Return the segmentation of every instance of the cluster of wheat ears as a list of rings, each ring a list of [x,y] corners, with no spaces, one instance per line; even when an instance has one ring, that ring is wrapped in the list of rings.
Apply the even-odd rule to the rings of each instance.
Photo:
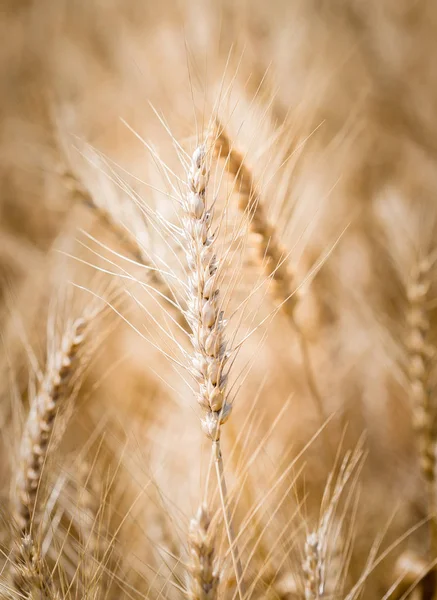
[[[426,304],[433,257],[420,257],[408,286],[409,374],[420,461],[429,499],[429,515],[381,551],[382,539],[373,544],[355,582],[348,573],[352,553],[354,520],[358,499],[357,485],[365,456],[363,441],[357,438],[353,451],[333,447],[334,438],[325,435],[331,419],[311,358],[311,345],[295,316],[299,302],[304,302],[277,225],[267,217],[266,201],[242,153],[235,148],[223,124],[214,118],[189,153],[173,139],[183,172],[178,176],[148,147],[170,186],[164,198],[176,208],[174,221],[149,206],[113,172],[111,176],[165,244],[170,260],[161,252],[157,255],[118,219],[115,212],[94,198],[70,167],[62,166],[62,181],[76,199],[85,204],[114,235],[126,253],[119,252],[88,235],[100,250],[93,253],[104,262],[89,263],[94,269],[123,282],[121,288],[140,309],[148,322],[142,331],[123,314],[119,292],[90,292],[92,299],[75,319],[69,318],[58,336],[53,322],[49,323],[50,341],[44,369],[27,390],[29,408],[19,424],[17,454],[11,474],[10,501],[3,514],[9,532],[3,554],[1,597],[33,598],[186,596],[192,598],[304,597],[308,600],[331,596],[352,599],[361,595],[372,572],[396,550],[392,587],[385,591],[384,597],[405,597],[418,590],[425,596],[434,594],[433,571],[437,540],[437,520],[432,510],[435,505],[435,441],[433,406],[427,378],[433,353],[426,341],[430,323]],[[122,530],[149,485],[156,485],[151,476],[124,514],[116,479],[123,481],[121,452],[115,466],[103,439],[108,422],[92,433],[75,460],[73,475],[61,467],[56,477],[48,473],[64,434],[70,429],[85,367],[90,358],[97,323],[109,309],[163,355],[188,388],[188,397],[201,408],[199,426],[209,442],[203,448],[207,458],[196,507],[186,524],[175,532],[175,516],[162,504],[162,516],[147,516],[160,525],[168,536],[161,546],[155,541],[162,565],[137,564],[123,556]],[[290,343],[300,356],[300,365],[319,424],[299,452],[294,449],[275,467],[268,488],[260,497],[257,491],[257,477],[266,477],[262,469],[250,483],[248,473],[278,421],[286,418],[288,400],[264,437],[256,429],[254,406],[269,399],[262,389],[245,418],[240,434],[233,432],[233,443],[226,454],[221,444],[246,377],[250,377],[251,361],[241,367],[237,356],[253,334],[263,328],[260,345],[271,322],[280,311],[289,322]],[[299,460],[320,437],[321,463],[330,464],[316,520],[307,516],[305,506],[308,492],[298,483],[306,472]],[[408,537],[423,527],[430,529],[429,553],[417,555],[403,548]],[[248,293],[237,293],[247,260],[258,272]],[[284,525],[272,538],[268,528],[280,512],[285,513]],[[147,299],[158,306],[158,315],[131,287],[136,285]],[[226,463],[234,463],[231,488]],[[260,300],[271,306],[263,313],[258,306]],[[250,446],[249,438],[255,437],[257,449]],[[133,275],[124,263],[140,272]],[[178,395],[177,384],[167,383]],[[240,515],[244,497],[246,515]],[[323,259],[312,271],[323,268]],[[253,258],[242,260],[248,250]]]
[[[164,141],[159,151],[139,127],[123,122],[123,132],[139,145],[140,166],[116,160],[69,129],[68,114],[44,88],[44,128],[52,151],[40,161],[64,204],[51,203],[49,189],[35,221],[44,232],[51,216],[67,225],[55,227],[57,238],[42,259],[6,230],[20,227],[13,208],[1,228],[16,265],[26,264],[20,292],[6,285],[1,316],[0,454],[0,598],[44,598],[242,600],[437,598],[437,538],[435,346],[436,212],[431,192],[437,188],[426,130],[412,126],[394,87],[379,85],[380,70],[370,61],[365,70],[373,93],[361,100],[363,117],[351,99],[350,121],[338,125],[335,93],[325,102],[328,108],[281,105],[268,73],[261,66],[238,88],[230,51],[220,84],[192,101],[194,117],[184,137],[175,134],[162,108],[144,105]],[[319,94],[311,80],[302,98]],[[338,30],[355,31],[357,19]],[[170,106],[183,111],[175,93]],[[343,81],[355,81],[353,67]]]

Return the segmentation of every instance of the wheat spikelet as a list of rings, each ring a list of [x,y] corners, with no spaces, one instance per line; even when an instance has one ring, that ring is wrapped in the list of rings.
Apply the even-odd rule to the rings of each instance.
[[[199,508],[196,515],[190,522],[189,535],[189,550],[190,560],[188,568],[189,575],[188,582],[188,597],[192,600],[216,600],[219,582],[219,574],[218,567],[214,558],[215,552],[214,537],[211,531],[211,522],[208,514],[207,507],[202,505]]]
[[[342,593],[342,575],[346,572],[347,563],[342,544],[347,547],[347,543],[341,534],[345,512],[341,516],[337,517],[338,506],[346,486],[350,481],[357,477],[359,471],[358,467],[363,457],[363,452],[360,444],[354,453],[347,452],[343,460],[334,485],[334,472],[330,476],[324,494],[321,507],[322,511],[317,527],[307,534],[304,547],[304,558],[302,566],[305,595],[305,600],[311,600]]]

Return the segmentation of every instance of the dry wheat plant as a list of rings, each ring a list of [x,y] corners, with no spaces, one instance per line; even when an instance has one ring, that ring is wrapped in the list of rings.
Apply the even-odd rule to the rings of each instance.
[[[1,4],[0,184],[0,599],[50,599],[329,600],[437,599],[436,365],[437,325],[437,4],[430,0],[262,0],[4,0]]]

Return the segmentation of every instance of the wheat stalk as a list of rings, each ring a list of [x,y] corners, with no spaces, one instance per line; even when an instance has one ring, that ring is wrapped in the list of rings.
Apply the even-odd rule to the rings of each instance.
[[[243,156],[232,144],[230,139],[222,125],[218,123],[215,144],[215,154],[225,160],[227,168],[238,184],[239,204],[239,209],[250,217],[250,228],[253,234],[253,238],[257,245],[259,257],[264,263],[264,267],[273,284],[272,288],[284,311],[294,322],[294,311],[297,301],[295,290],[293,274],[289,264],[287,250],[281,243],[273,225],[269,223],[251,172]]]
[[[189,271],[188,288],[188,297],[186,317],[192,331],[191,339],[193,348],[191,360],[191,370],[199,386],[197,401],[205,412],[201,422],[203,430],[212,442],[218,484],[239,592],[242,599],[242,571],[238,551],[235,545],[231,517],[229,512],[227,492],[220,441],[221,427],[229,417],[232,407],[227,401],[226,389],[228,374],[225,369],[229,356],[225,334],[225,320],[219,304],[219,274],[221,265],[214,251],[216,235],[211,232],[212,211],[207,204],[207,188],[210,174],[207,142],[198,146],[192,155],[187,175],[188,185],[188,192],[182,204],[184,213],[183,220],[184,241]]]

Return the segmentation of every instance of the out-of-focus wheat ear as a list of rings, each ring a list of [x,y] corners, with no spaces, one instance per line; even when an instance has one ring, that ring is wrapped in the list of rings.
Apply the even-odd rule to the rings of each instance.
[[[49,362],[41,385],[31,402],[29,414],[23,431],[20,449],[20,456],[14,492],[15,510],[16,521],[23,533],[29,533],[37,516],[35,509],[38,490],[40,485],[43,468],[46,460],[50,440],[56,415],[63,402],[67,399],[68,386],[76,370],[79,349],[84,344],[87,328],[89,324],[87,318],[77,318],[67,329],[64,333],[59,347]]]
[[[437,436],[436,427],[435,403],[430,386],[431,364],[435,351],[428,341],[430,326],[427,303],[430,287],[430,271],[433,265],[431,260],[425,258],[419,261],[413,270],[410,283],[407,290],[409,305],[407,322],[409,327],[408,350],[408,371],[413,418],[413,424],[416,431],[419,453],[420,467],[428,488],[428,506],[430,518],[431,540],[431,557],[435,558],[437,554],[437,500],[435,487],[436,483],[436,460],[435,456]]]
[[[354,487],[360,472],[364,455],[361,440],[354,452],[347,452],[340,466],[335,480],[335,468],[331,473],[324,494],[321,505],[321,514],[317,526],[306,534],[302,567],[305,596],[306,600],[313,600],[324,597],[342,597],[344,583],[343,579],[347,576],[349,564],[347,553],[350,543],[351,532],[344,537],[344,522],[349,505],[352,500]],[[338,506],[348,484],[352,486],[340,513]]]
[[[322,545],[317,532],[312,532],[307,535],[304,548],[304,559],[302,567],[304,578],[305,600],[315,600],[324,596],[324,571]]]
[[[77,367],[79,349],[83,346],[89,322],[87,318],[78,318],[68,326],[61,339],[59,347],[49,359],[43,380],[38,391],[31,400],[29,413],[22,435],[18,468],[13,491],[14,518],[19,530],[19,539],[12,558],[12,579],[16,589],[23,593],[32,588],[34,579],[28,567],[33,564],[37,571],[40,567],[35,541],[35,535],[40,517],[37,502],[38,494],[41,485],[44,466],[46,462],[55,419],[59,410],[68,398],[70,383]],[[25,579],[28,574],[31,580]]]
[[[96,202],[92,195],[73,172],[71,169],[64,168],[61,175],[65,184],[74,199],[90,209],[102,225],[113,234],[120,244],[138,264],[148,268],[147,274],[151,283],[161,292],[162,296],[169,299],[168,305],[170,310],[175,311],[175,307],[173,303],[174,294],[160,274],[159,270],[154,268],[149,258],[141,245],[127,227],[123,226],[113,213],[104,206]],[[176,317],[180,325],[186,330],[188,330],[188,325],[184,315],[181,311],[177,311]]]
[[[134,235],[130,233],[128,229],[123,226],[106,207],[98,204],[94,199],[92,195],[73,172],[65,167],[61,175],[63,182],[70,193],[73,199],[89,208],[101,224],[111,231],[115,237],[131,256],[140,264],[149,266],[149,262],[145,256],[141,247],[138,243]],[[152,271],[151,277],[157,276]]]
[[[190,524],[188,541],[189,547],[189,558],[187,584],[187,594],[190,600],[216,600],[219,582],[219,567],[215,555],[215,540],[212,529],[209,514],[206,506],[201,505],[198,510],[196,516],[191,520]]]
[[[228,402],[227,385],[229,374],[228,364],[230,355],[228,350],[226,336],[226,323],[220,302],[220,273],[223,266],[221,258],[215,253],[217,234],[212,229],[212,209],[208,206],[207,191],[210,174],[210,136],[207,136],[206,141],[198,146],[192,155],[187,174],[187,193],[182,199],[183,242],[185,249],[189,273],[186,317],[191,329],[192,352],[190,370],[198,385],[197,400],[205,414],[201,422],[204,432],[212,442],[213,454],[220,496],[235,572],[239,594],[242,600],[242,569],[232,525],[220,443],[221,427],[230,416],[232,405]]]
[[[415,589],[420,590],[420,598],[430,598],[434,597],[435,583],[435,570],[429,568],[425,560],[411,551],[406,551],[399,556],[396,562],[395,569],[395,580],[399,582],[396,588],[389,597],[395,600],[408,597],[412,597],[411,592]]]
[[[323,401],[316,382],[307,341],[295,318],[295,309],[298,299],[292,270],[286,249],[281,243],[275,227],[269,222],[250,168],[246,163],[242,153],[235,148],[223,126],[217,122],[214,149],[215,155],[225,161],[227,169],[234,178],[239,198],[239,209],[249,217],[249,226],[258,250],[258,255],[271,282],[271,288],[283,311],[287,316],[298,337],[303,363],[309,388],[318,412],[324,424],[326,417]]]
[[[275,228],[269,222],[251,171],[242,154],[233,146],[229,137],[224,128],[218,123],[215,141],[215,151],[216,155],[226,161],[228,171],[236,180],[236,187],[239,197],[239,207],[242,212],[247,214],[250,220],[250,228],[254,239],[257,243],[260,260],[264,262],[266,272],[272,281],[272,289],[277,298],[282,304],[283,311],[294,321],[294,310],[297,300],[293,274],[289,264],[288,253],[285,247],[281,244]]]

